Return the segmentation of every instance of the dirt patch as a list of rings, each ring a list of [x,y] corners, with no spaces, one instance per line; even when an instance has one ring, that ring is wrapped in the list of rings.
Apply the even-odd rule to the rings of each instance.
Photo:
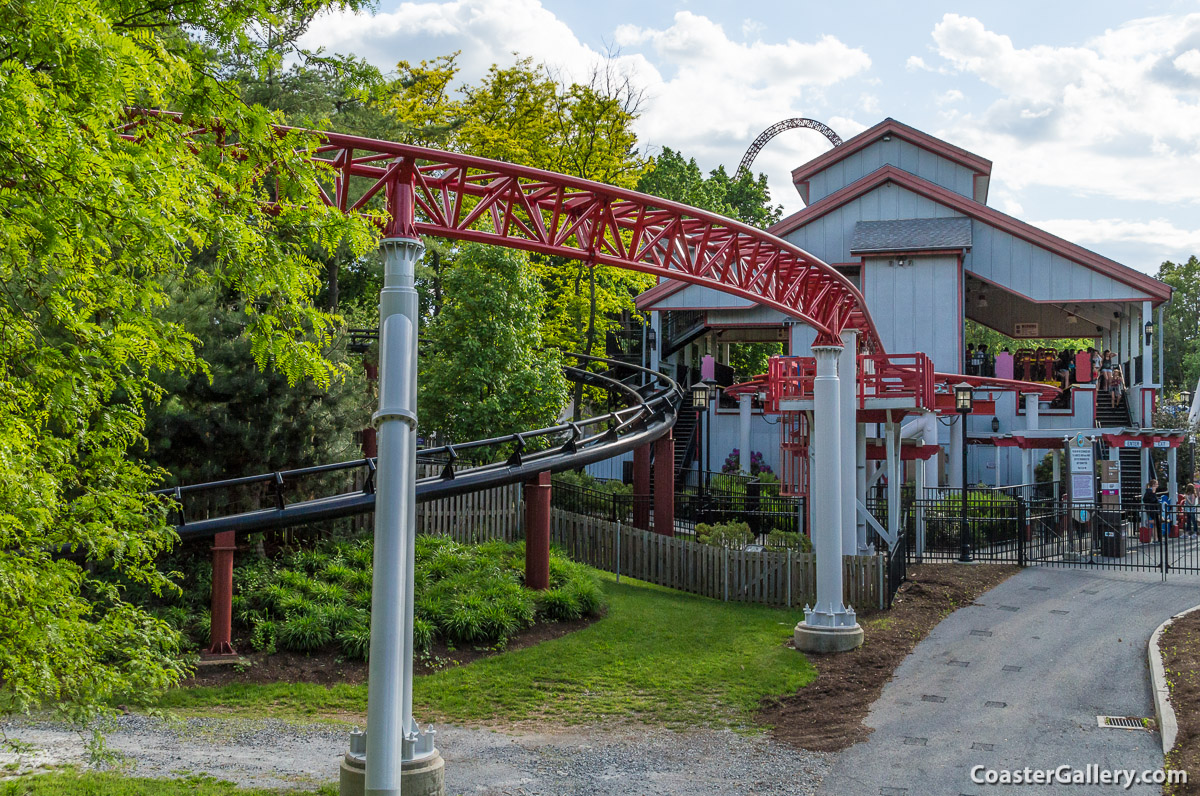
[[[1189,772],[1189,782],[1185,784],[1164,785],[1163,793],[1173,796],[1200,794],[1200,610],[1177,619],[1165,629],[1160,639],[1160,649],[1170,689],[1170,701],[1178,723],[1178,732],[1175,746],[1166,757],[1166,768]]]
[[[773,727],[772,734],[777,740],[811,751],[840,751],[864,739],[871,731],[862,721],[905,656],[946,616],[958,608],[972,603],[977,597],[1019,571],[1015,565],[982,565],[928,564],[908,568],[909,580],[900,587],[892,609],[861,620],[866,635],[863,647],[840,655],[809,657],[818,670],[818,678],[791,696],[764,701],[756,719]]]
[[[219,686],[235,683],[250,684],[266,684],[280,682],[302,682],[329,686],[337,684],[362,684],[367,682],[368,666],[365,662],[345,660],[335,647],[308,654],[287,652],[243,654],[249,665],[200,666],[194,677],[182,683],[180,687]],[[579,620],[540,623],[517,634],[503,647],[457,647],[453,649],[437,641],[427,655],[418,656],[414,663],[414,674],[419,675],[429,674],[446,668],[463,665],[495,654],[517,650],[563,636],[588,626],[599,617]]]

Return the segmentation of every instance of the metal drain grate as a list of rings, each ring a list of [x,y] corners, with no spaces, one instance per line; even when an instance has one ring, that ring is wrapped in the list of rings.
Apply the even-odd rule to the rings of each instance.
[[[1098,727],[1103,728],[1143,730],[1148,729],[1148,720],[1136,717],[1111,716],[1097,715]]]

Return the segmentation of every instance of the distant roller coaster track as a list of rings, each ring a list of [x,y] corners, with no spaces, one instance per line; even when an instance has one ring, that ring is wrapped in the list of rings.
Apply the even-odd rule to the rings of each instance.
[[[828,126],[818,121],[807,118],[791,118],[775,123],[760,134],[746,151],[736,172],[737,176],[749,171],[754,160],[765,145],[773,138],[786,130],[802,128],[814,130],[821,133],[836,147],[843,143],[842,139]]]

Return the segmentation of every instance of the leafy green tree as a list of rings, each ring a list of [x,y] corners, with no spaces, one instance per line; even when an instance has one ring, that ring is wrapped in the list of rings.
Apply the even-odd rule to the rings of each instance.
[[[215,74],[211,49],[251,48],[244,33],[289,13],[293,4],[279,0],[129,3],[112,0],[9,0],[0,7],[0,407],[0,665],[0,712],[25,711],[47,703],[83,712],[117,698],[136,700],[181,678],[177,635],[92,574],[91,563],[114,568],[121,578],[161,591],[172,587],[154,560],[175,541],[164,506],[147,494],[163,474],[129,454],[144,443],[145,406],[163,398],[163,374],[206,372],[196,337],[161,314],[176,292],[217,285],[242,297],[250,355],[258,366],[275,368],[292,383],[330,384],[343,370],[325,355],[336,321],[312,303],[322,283],[315,253],[343,246],[357,255],[374,245],[369,225],[321,206],[315,170],[304,157],[311,139],[303,134],[276,135],[269,125],[279,117],[246,103]],[[183,113],[182,121],[142,115],[131,128],[128,106],[168,107]],[[220,118],[219,132],[190,135]],[[206,251],[208,266],[196,267],[195,252]]]
[[[784,347],[782,343],[736,343],[730,345],[730,366],[734,369],[736,383],[750,381],[753,377],[767,373],[769,357],[783,354]]]
[[[441,310],[426,329],[423,373],[419,381],[419,420],[423,433],[435,432],[440,439],[461,442],[523,431],[553,424],[568,395],[559,351],[544,347],[538,323],[543,307],[544,296],[524,253],[470,243],[462,249],[454,267],[444,277],[446,292]]]
[[[994,354],[1006,348],[1011,352],[1024,349],[1051,348],[1058,350],[1070,348],[1076,351],[1085,351],[1090,347],[1096,346],[1097,340],[1093,338],[1012,338],[986,326],[967,319],[965,323],[965,343],[977,346],[986,345],[989,352]]]
[[[704,177],[694,158],[685,160],[683,154],[666,147],[663,152],[653,160],[648,171],[642,176],[637,185],[639,191],[711,211],[756,227],[766,228],[778,221],[782,213],[781,206],[771,206],[766,175],[760,173],[756,178],[746,171],[735,178],[729,177],[721,165]]]
[[[1194,254],[1184,263],[1163,262],[1156,277],[1169,284],[1174,290],[1170,305],[1164,315],[1163,346],[1165,387],[1170,391],[1188,390],[1195,391],[1200,374],[1200,262]]]
[[[382,93],[398,127],[408,131],[408,141],[545,169],[632,189],[646,166],[632,128],[642,97],[632,84],[608,68],[597,69],[586,83],[559,84],[529,58],[518,58],[511,67],[493,66],[481,81],[461,87],[461,98],[452,96],[450,88],[458,71],[455,54],[414,66],[404,61],[398,65],[399,75]],[[653,285],[654,277],[620,269],[591,266],[576,260],[535,255],[530,258],[547,296],[541,330],[545,345],[601,355],[607,330],[617,327],[621,314],[634,312],[633,297]],[[430,317],[437,314],[441,301],[450,295],[442,280],[454,269],[454,252],[443,247],[431,250],[417,278]],[[577,390],[575,404],[579,412],[583,393]]]

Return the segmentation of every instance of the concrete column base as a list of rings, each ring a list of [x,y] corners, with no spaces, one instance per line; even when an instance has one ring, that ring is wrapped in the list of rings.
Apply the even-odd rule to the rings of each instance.
[[[814,626],[801,622],[796,625],[794,632],[794,647],[801,652],[823,654],[849,651],[862,645],[864,640],[864,631],[858,623],[848,627],[836,627]]]
[[[431,756],[403,764],[401,790],[403,796],[445,796],[444,775],[445,762],[436,749]],[[347,751],[343,758],[340,771],[339,796],[371,796],[365,792],[365,757]]]

